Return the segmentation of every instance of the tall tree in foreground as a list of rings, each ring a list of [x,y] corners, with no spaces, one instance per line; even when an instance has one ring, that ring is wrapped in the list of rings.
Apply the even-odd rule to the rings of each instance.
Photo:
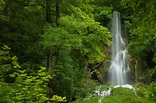
[[[91,11],[93,10],[92,6],[89,5],[90,1],[86,0],[82,1],[77,0],[73,2],[72,0],[64,0],[60,1],[53,1],[51,5],[54,5],[55,15],[57,15],[52,17],[54,22],[46,27],[45,32],[42,37],[43,37],[42,44],[45,50],[46,49],[50,49],[53,51],[52,54],[52,67],[51,72],[55,74],[55,76],[53,77],[51,85],[52,85],[52,95],[56,94],[58,95],[67,96],[68,100],[70,100],[73,98],[78,98],[78,96],[83,96],[86,94],[80,90],[83,88],[83,79],[85,76],[85,69],[84,71],[85,66],[89,64],[96,65],[96,64],[101,62],[105,59],[104,50],[105,45],[110,45],[111,43],[109,39],[111,37],[109,32],[108,29],[100,25],[100,23],[95,21],[93,15]]]

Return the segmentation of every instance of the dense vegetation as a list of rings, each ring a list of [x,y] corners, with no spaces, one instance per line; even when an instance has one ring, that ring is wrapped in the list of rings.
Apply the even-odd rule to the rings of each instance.
[[[0,103],[26,103],[63,102],[78,100],[85,97],[90,91],[94,90],[97,85],[102,82],[102,74],[100,65],[110,57],[111,35],[109,31],[109,26],[113,11],[115,10],[120,12],[122,17],[122,22],[127,28],[128,49],[129,53],[132,73],[132,80],[136,82],[143,82],[136,85],[136,89],[143,89],[144,91],[137,90],[139,91],[141,100],[136,97],[132,96],[136,101],[128,101],[131,102],[140,102],[148,100],[155,101],[156,91],[155,84],[156,68],[156,15],[155,10],[156,1],[152,0],[107,0],[0,0],[0,28],[1,26],[0,35]],[[108,97],[107,101],[111,100],[116,103],[116,99],[120,90],[116,90],[116,97]],[[137,78],[133,75],[135,71],[134,69],[137,62],[137,68],[138,76]],[[125,95],[125,99],[123,98],[123,101],[130,100]],[[124,89],[125,93],[123,96],[129,91],[125,90]]]

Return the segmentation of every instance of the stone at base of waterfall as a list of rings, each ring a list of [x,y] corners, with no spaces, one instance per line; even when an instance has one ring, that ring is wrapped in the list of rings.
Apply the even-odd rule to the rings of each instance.
[[[123,85],[118,85],[114,86],[114,88],[123,87],[123,88],[134,89],[132,86],[133,85],[127,84]]]
[[[133,86],[129,84],[124,84],[126,85],[117,85],[113,87],[115,88],[122,87],[123,88],[127,88],[133,90],[135,95],[137,96],[137,94],[135,90],[135,88],[133,88]]]
[[[113,89],[109,87],[109,89],[105,91],[100,91],[100,89],[95,91],[95,94],[102,97],[110,96],[111,94],[111,90]],[[114,88],[123,87],[121,88],[126,88],[134,90],[135,89],[131,86],[133,85],[127,84],[123,85],[117,85],[112,88]]]
[[[111,88],[109,88],[109,89],[105,91],[101,91],[101,92],[97,90],[95,92],[98,96],[105,97],[110,95],[111,93]]]

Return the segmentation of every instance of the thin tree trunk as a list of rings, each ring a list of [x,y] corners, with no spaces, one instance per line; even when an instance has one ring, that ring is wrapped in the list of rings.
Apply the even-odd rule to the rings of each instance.
[[[56,2],[56,25],[58,26],[59,25],[58,21],[60,17],[60,7],[58,2]]]
[[[55,7],[56,11],[56,22],[57,28],[59,26],[58,19],[59,21],[60,15],[60,9],[59,2],[56,2],[56,9]],[[61,44],[58,48],[57,52],[56,53],[56,65],[57,65],[59,53],[61,46]]]
[[[48,52],[47,57],[48,58],[47,61],[47,66],[48,70],[51,70],[52,66],[52,52],[51,48]]]
[[[50,24],[51,23],[50,12],[50,0],[46,0],[46,22]]]
[[[51,23],[50,10],[50,0],[46,0],[46,21],[49,25]],[[51,70],[52,66],[52,49],[49,49],[48,53],[47,54],[47,66],[48,70]]]

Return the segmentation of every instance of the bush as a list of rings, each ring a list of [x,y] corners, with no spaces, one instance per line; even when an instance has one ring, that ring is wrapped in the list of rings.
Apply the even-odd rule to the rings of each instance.
[[[48,101],[52,103],[62,102],[66,102],[66,97],[62,97],[55,95],[51,98],[48,97],[48,94],[49,90],[48,85],[49,79],[53,78],[52,77],[47,71],[48,70],[44,67],[40,67],[40,68],[36,73],[29,75],[28,75],[26,70],[22,70],[20,66],[17,61],[18,58],[15,56],[11,57],[9,54],[9,52],[10,48],[8,46],[4,45],[0,51],[0,103],[41,103],[48,102]],[[9,82],[8,79],[9,78],[14,78],[14,81]],[[6,77],[7,74],[7,79]]]
[[[156,101],[156,82],[152,82],[149,87],[148,89],[149,93],[149,97],[151,101]]]

